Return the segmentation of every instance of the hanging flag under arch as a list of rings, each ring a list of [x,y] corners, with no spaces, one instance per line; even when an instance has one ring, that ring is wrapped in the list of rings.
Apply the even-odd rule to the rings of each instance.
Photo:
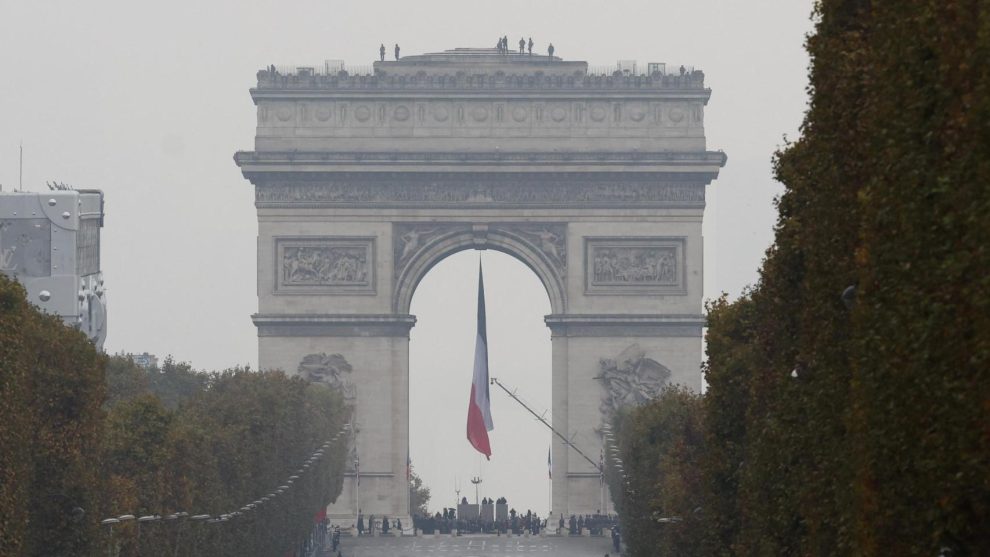
[[[483,277],[482,267],[479,260],[478,306],[477,311],[477,331],[472,383],[467,418],[467,439],[476,450],[486,456],[489,461],[492,453],[488,433],[494,429],[491,413],[490,403],[488,359],[488,348]]]

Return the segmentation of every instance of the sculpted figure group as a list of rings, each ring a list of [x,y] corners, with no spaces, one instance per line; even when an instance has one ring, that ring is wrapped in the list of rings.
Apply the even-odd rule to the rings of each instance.
[[[594,282],[599,283],[643,283],[672,284],[676,283],[676,257],[674,249],[649,249],[617,248],[615,249],[596,249],[594,253]]]
[[[648,357],[643,349],[636,343],[627,348],[614,359],[604,358],[600,359],[600,375],[595,378],[601,380],[605,388],[600,407],[604,419],[623,406],[638,405],[658,396],[671,377],[671,372],[667,367]]]
[[[526,38],[520,38],[518,44],[518,53],[532,55],[533,53],[533,48],[535,44],[532,37],[528,37],[528,42]],[[498,39],[496,47],[497,51],[501,54],[508,54],[510,50],[509,44],[509,40],[507,36],[504,36]],[[548,54],[552,62],[554,52],[554,48],[551,42],[548,47]]]
[[[362,248],[297,247],[287,247],[283,256],[283,281],[287,283],[304,284],[349,284],[364,283],[368,279],[367,260],[367,252]]]

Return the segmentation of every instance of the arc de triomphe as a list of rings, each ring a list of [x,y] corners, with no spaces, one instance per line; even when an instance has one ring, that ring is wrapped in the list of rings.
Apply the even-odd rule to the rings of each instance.
[[[459,49],[374,64],[373,70],[349,73],[332,67],[261,70],[251,94],[258,110],[255,151],[236,153],[235,160],[256,190],[259,310],[253,317],[259,333],[259,367],[280,369],[339,386],[355,406],[360,488],[352,469],[332,515],[353,516],[359,503],[365,515],[408,516],[408,354],[411,298],[417,285],[432,266],[455,251],[492,248],[516,256],[536,273],[548,292],[553,313],[544,318],[552,333],[552,424],[591,456],[600,453],[599,427],[610,408],[644,399],[668,382],[701,390],[702,224],[706,188],[727,160],[723,153],[706,151],[702,114],[710,95],[700,71],[604,72],[589,71],[588,63],[480,49]],[[553,445],[553,514],[592,513],[602,505],[597,470],[561,443]]]

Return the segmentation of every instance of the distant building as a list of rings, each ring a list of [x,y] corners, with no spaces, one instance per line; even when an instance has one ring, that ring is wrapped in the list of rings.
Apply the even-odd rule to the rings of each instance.
[[[135,364],[145,369],[152,369],[158,367],[158,357],[148,353],[147,351],[142,354],[131,354],[130,357]]]
[[[81,329],[101,350],[106,336],[106,297],[100,265],[100,230],[103,225],[103,193],[98,190],[60,190],[39,193],[31,192],[0,192],[0,272],[17,280],[26,288],[29,301],[48,313],[60,316],[67,325]]]

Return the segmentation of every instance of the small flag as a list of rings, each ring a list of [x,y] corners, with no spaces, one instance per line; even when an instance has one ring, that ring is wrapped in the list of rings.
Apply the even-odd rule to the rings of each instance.
[[[552,446],[548,448],[548,458],[547,462],[548,466],[548,479],[552,479],[552,467],[551,450]]]
[[[479,261],[479,276],[476,344],[472,386],[470,396],[467,423],[467,439],[476,450],[483,454],[490,460],[491,452],[488,432],[494,430],[490,409],[489,379],[485,303],[482,269]]]

